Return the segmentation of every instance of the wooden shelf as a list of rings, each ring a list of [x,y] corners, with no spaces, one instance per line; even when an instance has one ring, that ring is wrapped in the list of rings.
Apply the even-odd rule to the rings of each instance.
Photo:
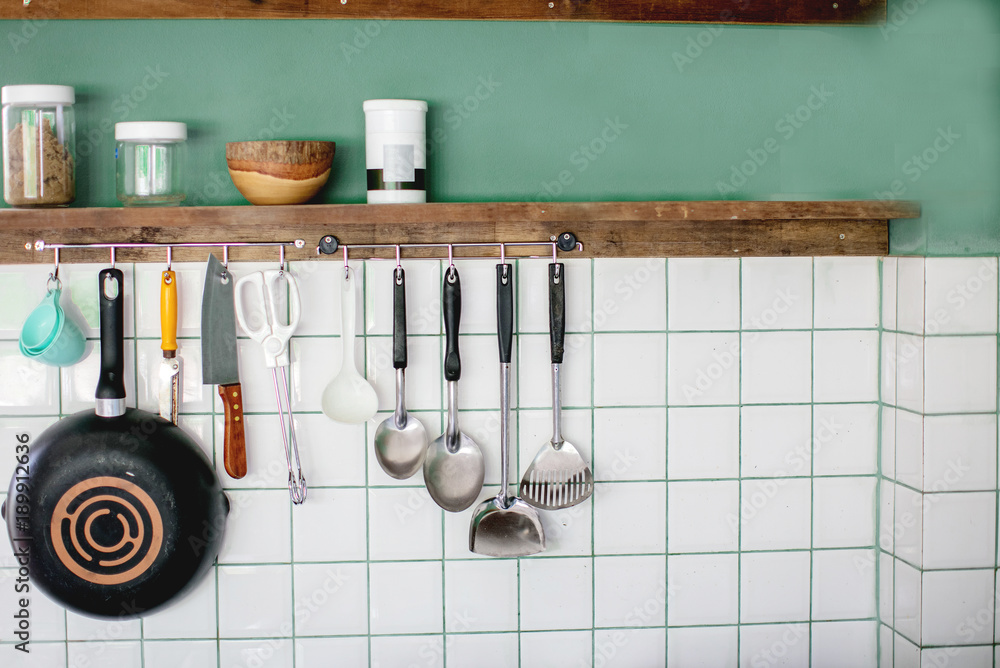
[[[919,218],[920,206],[914,202],[852,201],[790,202],[749,201],[661,202],[483,203],[436,203],[409,205],[339,204],[265,207],[243,206],[220,207],[13,209],[0,209],[0,263],[50,263],[53,255],[24,247],[40,239],[49,243],[269,241],[304,239],[307,248],[288,250],[288,259],[317,259],[316,246],[323,235],[334,234],[343,244],[459,242],[540,242],[567,231],[575,234],[585,248],[571,257],[606,257],[883,255],[888,253],[888,220]],[[62,262],[103,262],[108,258],[105,250],[64,251]],[[164,261],[163,250],[119,250],[120,261]],[[274,259],[275,249],[233,248],[230,255],[237,260]],[[178,260],[205,260],[206,249],[177,249],[173,256]],[[408,249],[406,257],[437,256],[432,249]],[[352,257],[372,257],[372,253],[359,249]],[[492,255],[491,249],[477,249],[481,255]]]
[[[641,0],[495,0],[393,0],[225,0],[221,2],[194,2],[190,0],[33,0],[26,8],[20,0],[8,0],[0,5],[0,19],[300,19],[311,18],[334,19],[421,19],[623,22],[649,22],[757,24],[865,24],[885,22],[887,14],[887,0],[755,0],[751,2],[735,2],[731,0],[660,0],[656,2]]]

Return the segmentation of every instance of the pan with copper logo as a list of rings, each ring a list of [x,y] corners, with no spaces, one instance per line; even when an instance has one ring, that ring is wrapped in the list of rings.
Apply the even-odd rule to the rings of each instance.
[[[15,554],[27,556],[31,582],[66,607],[91,616],[125,619],[149,614],[188,592],[210,569],[220,548],[230,505],[211,464],[197,443],[175,424],[152,413],[126,407],[124,382],[123,273],[113,268],[100,271],[101,370],[96,393],[96,411],[83,411],[58,421],[31,442],[28,462],[14,473],[3,512]]]

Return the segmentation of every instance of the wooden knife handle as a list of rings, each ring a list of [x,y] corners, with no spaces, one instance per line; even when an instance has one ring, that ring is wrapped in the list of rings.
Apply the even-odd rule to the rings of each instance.
[[[224,438],[224,465],[227,472],[232,478],[243,478],[247,473],[247,465],[243,408],[243,399],[241,385],[237,383],[228,385],[219,385],[218,390],[223,402],[225,419]]]

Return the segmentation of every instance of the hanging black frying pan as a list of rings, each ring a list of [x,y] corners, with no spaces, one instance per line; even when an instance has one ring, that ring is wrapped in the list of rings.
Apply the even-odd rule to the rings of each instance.
[[[58,421],[31,442],[27,465],[19,466],[10,483],[8,499],[2,511],[15,554],[27,556],[31,583],[66,607],[91,616],[120,619],[147,615],[189,590],[208,571],[219,551],[230,504],[206,455],[183,430],[155,414],[125,407],[123,317],[123,273],[113,268],[99,272],[101,368],[96,394],[96,411],[83,411]]]

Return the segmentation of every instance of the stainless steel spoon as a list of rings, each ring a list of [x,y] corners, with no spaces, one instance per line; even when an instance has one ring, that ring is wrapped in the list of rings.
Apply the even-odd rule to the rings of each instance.
[[[429,445],[423,464],[424,480],[429,494],[438,505],[447,511],[458,512],[470,507],[476,500],[483,486],[485,467],[482,453],[478,445],[458,428],[458,384],[461,374],[461,367],[458,342],[461,307],[461,287],[457,269],[452,264],[448,270],[444,281],[442,302],[446,335],[446,351],[444,363],[444,375],[447,382],[448,396],[448,418],[446,431]]]
[[[374,439],[376,457],[383,470],[390,476],[397,479],[407,479],[414,475],[422,466],[428,443],[426,431],[422,423],[414,417],[408,415],[405,406],[405,370],[407,362],[405,283],[405,273],[401,266],[397,266],[394,275],[393,308],[394,317],[393,336],[393,361],[396,377],[396,401],[394,414],[381,422],[376,431]]]

